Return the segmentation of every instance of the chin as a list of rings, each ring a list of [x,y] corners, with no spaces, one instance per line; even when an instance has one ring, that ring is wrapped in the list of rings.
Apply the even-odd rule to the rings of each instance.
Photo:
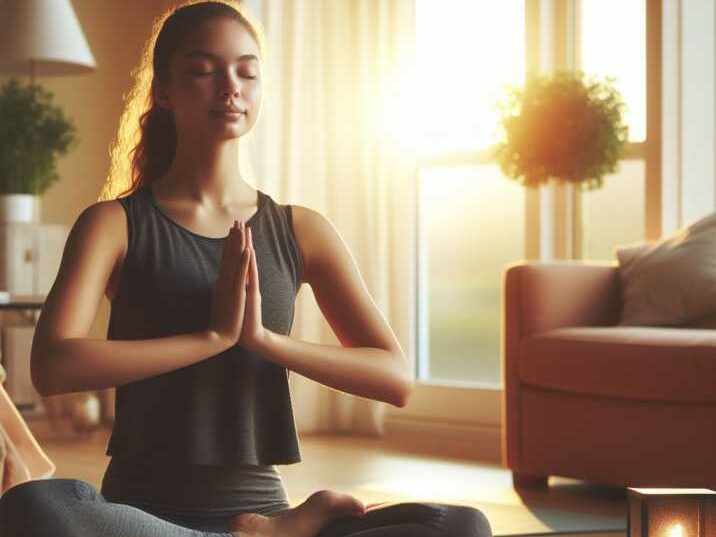
[[[241,130],[234,130],[236,131],[231,131],[219,133],[216,134],[215,138],[222,141],[227,140],[236,139],[240,138],[248,132]]]

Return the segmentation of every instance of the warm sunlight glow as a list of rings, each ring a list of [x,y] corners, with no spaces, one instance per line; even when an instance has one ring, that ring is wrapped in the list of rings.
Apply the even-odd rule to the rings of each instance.
[[[668,537],[684,537],[684,529],[682,525],[680,524],[676,524],[671,528],[669,532]]]
[[[615,76],[616,84],[626,104],[625,118],[630,130],[630,142],[644,142],[646,135],[646,11],[645,0],[582,0],[581,35],[581,66],[586,73],[604,76]]]
[[[410,65],[400,65],[400,70],[384,74],[384,81],[381,85],[381,97],[376,120],[381,123],[379,131],[384,141],[389,141],[396,148],[407,153],[415,153],[418,149],[420,143],[418,134],[423,115],[415,112],[421,108],[416,101],[415,88],[415,74]]]
[[[405,136],[416,136],[417,149],[423,154],[449,150],[486,149],[494,143],[499,116],[496,107],[504,92],[503,84],[523,84],[525,67],[525,28],[524,0],[502,0],[498,2],[454,0],[416,0],[417,64],[416,83],[417,107],[413,112],[413,121],[405,124]]]

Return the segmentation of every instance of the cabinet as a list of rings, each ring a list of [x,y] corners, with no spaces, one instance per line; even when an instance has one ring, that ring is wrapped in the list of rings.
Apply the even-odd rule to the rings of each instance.
[[[12,295],[47,295],[56,277],[69,230],[62,224],[14,223],[0,224],[0,290],[6,290]]]
[[[12,303],[19,299],[35,302],[42,302],[53,285],[58,271],[69,231],[67,226],[54,224],[9,222],[0,224],[0,290],[10,292]],[[30,355],[35,323],[39,314],[39,309],[19,309],[14,311],[0,310],[0,359],[7,371],[6,390],[13,401],[19,408],[34,408],[40,399],[32,384],[30,376]]]

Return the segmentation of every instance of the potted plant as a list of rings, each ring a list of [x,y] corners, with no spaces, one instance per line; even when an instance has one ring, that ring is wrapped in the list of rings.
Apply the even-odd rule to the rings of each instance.
[[[550,76],[534,76],[529,78],[523,88],[511,86],[505,99],[499,106],[501,113],[500,125],[503,136],[493,150],[504,175],[528,187],[536,187],[550,180],[576,183],[584,190],[601,188],[603,175],[615,172],[628,139],[628,128],[623,119],[624,103],[611,78],[586,77],[583,72],[562,71]]]
[[[57,156],[63,155],[77,143],[75,126],[53,102],[53,94],[34,83],[24,85],[12,77],[0,90],[0,221],[29,222],[36,220],[37,197],[59,179],[55,166]]]
[[[567,229],[568,243],[572,243],[573,255],[580,256],[586,230],[581,193],[603,187],[603,177],[616,171],[628,140],[628,129],[623,116],[625,105],[612,77],[585,76],[584,72],[560,71],[550,76],[530,76],[523,87],[511,86],[504,100],[499,103],[501,138],[492,149],[504,175],[530,188],[544,187],[549,183],[573,186],[576,198],[567,198],[573,209],[573,225]]]

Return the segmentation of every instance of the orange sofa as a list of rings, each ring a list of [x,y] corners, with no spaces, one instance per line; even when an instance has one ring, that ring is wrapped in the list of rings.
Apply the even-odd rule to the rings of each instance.
[[[503,429],[502,448],[503,464],[512,470],[514,485],[546,485],[550,475],[620,486],[716,487],[716,330],[705,329],[618,326],[621,310],[621,295],[617,264],[595,264],[576,261],[533,262],[513,263],[503,273],[503,327],[502,331]]]

